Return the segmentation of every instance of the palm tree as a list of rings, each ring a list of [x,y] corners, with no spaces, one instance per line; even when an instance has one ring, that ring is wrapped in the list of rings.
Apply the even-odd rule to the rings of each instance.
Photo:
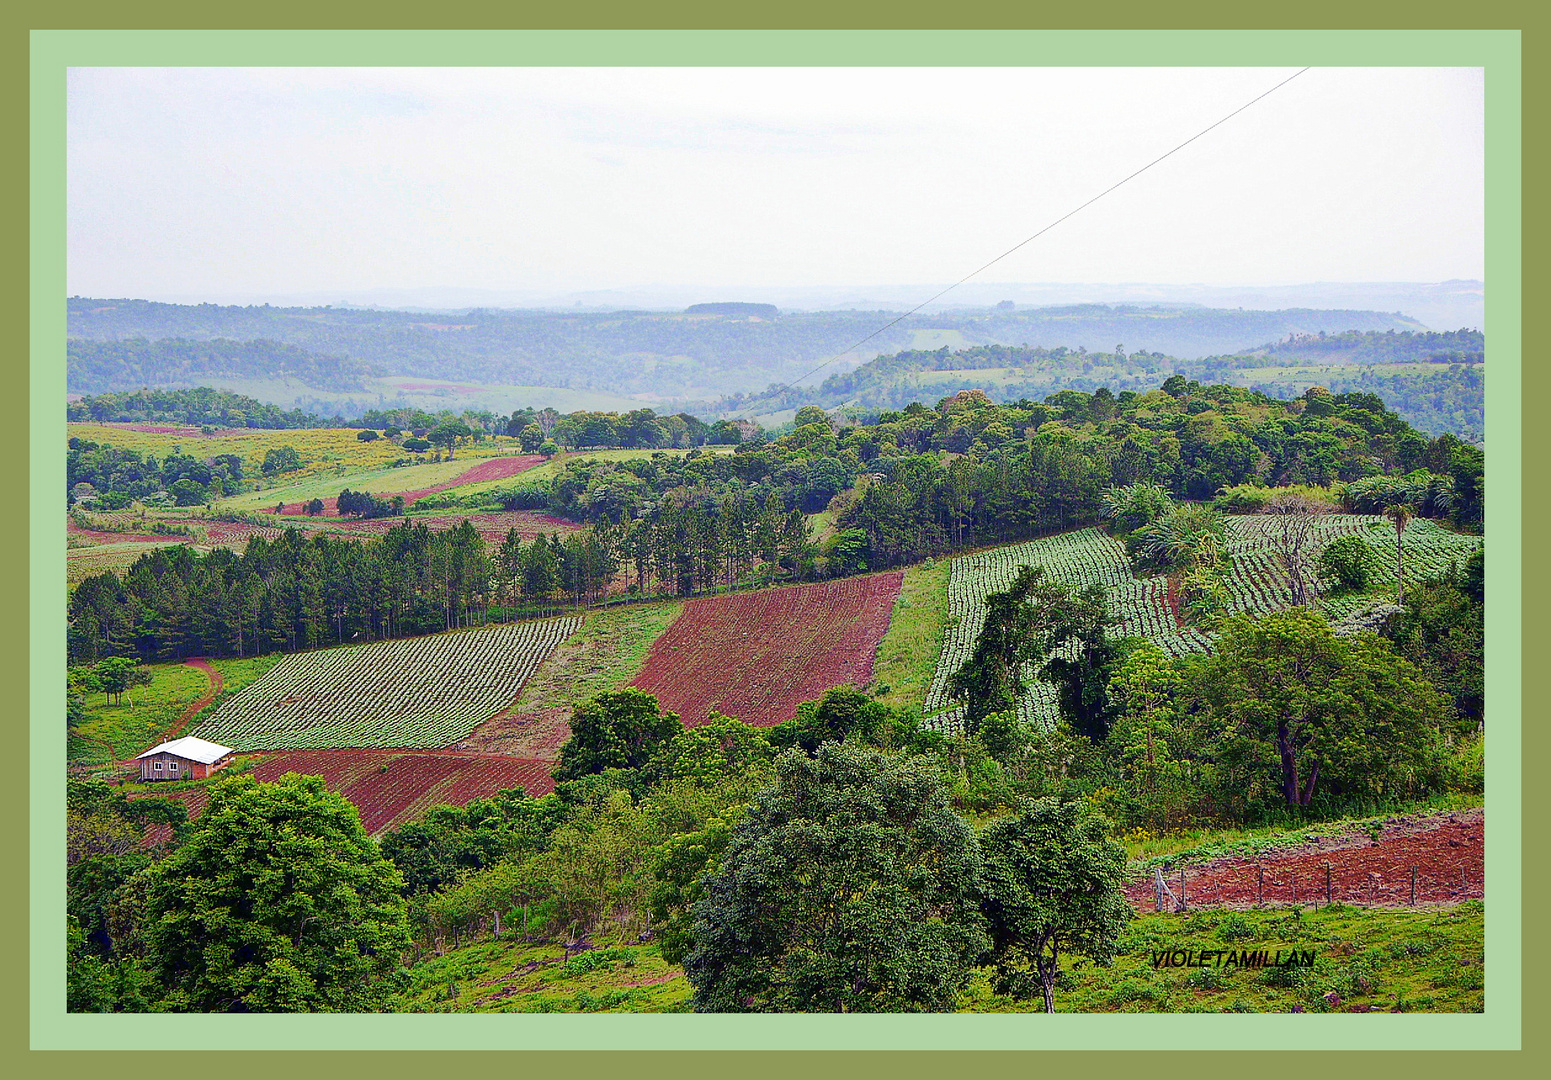
[[[1382,515],[1394,523],[1396,532],[1397,604],[1403,605],[1404,601],[1401,538],[1406,526],[1416,515],[1416,509],[1408,504],[1399,503],[1388,506]]]

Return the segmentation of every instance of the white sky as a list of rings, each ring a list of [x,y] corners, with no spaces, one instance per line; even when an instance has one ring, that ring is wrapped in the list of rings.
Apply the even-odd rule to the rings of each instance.
[[[303,292],[437,287],[561,291],[652,285],[833,286],[954,281],[1275,84],[1296,69],[808,69],[96,69],[73,69],[69,83],[68,291],[74,295],[244,302]],[[986,272],[985,281],[1271,284],[1323,281],[1427,281],[1483,277],[1483,78],[1479,69],[1314,69]]]

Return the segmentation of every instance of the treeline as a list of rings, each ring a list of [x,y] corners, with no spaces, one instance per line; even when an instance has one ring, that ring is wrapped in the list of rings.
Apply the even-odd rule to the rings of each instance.
[[[72,436],[67,443],[66,497],[69,504],[97,510],[121,510],[138,501],[148,505],[192,506],[241,490],[244,473],[243,459],[237,454],[219,454],[203,460],[175,449],[158,463],[156,456]],[[259,471],[267,477],[298,470],[304,465],[294,446],[269,447]]]
[[[149,503],[160,501],[182,506],[203,504],[212,492],[238,491],[244,476],[242,457],[234,454],[217,455],[207,461],[174,451],[159,462],[153,456],[77,438],[69,439],[67,451],[66,497],[69,502],[101,510],[123,509],[136,500]]]
[[[299,409],[285,410],[243,395],[204,386],[179,390],[143,389],[86,396],[66,406],[66,422],[119,422],[173,424],[219,428],[297,429],[329,426],[334,422]]]
[[[1484,332],[1463,328],[1447,332],[1413,331],[1363,332],[1352,330],[1337,334],[1315,333],[1296,334],[1253,351],[1268,359],[1287,360],[1291,359],[1336,358],[1345,363],[1374,364],[1403,363],[1456,363],[1479,364],[1484,362]]]
[[[1477,445],[1485,445],[1484,366],[1452,364],[1446,367],[1408,372],[1377,372],[1370,369],[1355,368],[1348,373],[1339,368],[1329,369],[1318,376],[1324,386],[1336,393],[1364,392],[1378,395],[1399,415],[1419,431],[1435,436],[1450,433]],[[1245,380],[1258,389],[1275,394],[1297,391],[1302,382],[1255,383],[1252,378]]]
[[[835,510],[837,526],[866,533],[864,562],[874,569],[914,561],[961,543],[991,543],[1098,520],[1103,488],[1149,481],[1184,499],[1203,500],[1242,483],[1337,485],[1381,474],[1406,474],[1422,468],[1451,479],[1454,500],[1449,516],[1462,527],[1479,528],[1484,508],[1484,454],[1449,434],[1430,440],[1389,411],[1375,395],[1312,390],[1291,402],[1235,387],[1209,386],[1171,375],[1160,391],[1063,391],[1038,402],[995,403],[979,391],[965,391],[931,409],[919,404],[879,414],[877,422],[836,428],[830,414],[810,405],[799,412],[791,435],[741,444],[734,453],[617,461],[573,461],[551,479],[529,482],[462,500],[464,505],[543,510],[585,521],[633,519],[651,515],[663,501],[712,508],[728,496],[762,505],[773,494],[786,509]]]
[[[167,338],[152,340],[140,336],[114,340],[93,340],[71,336],[67,342],[67,389],[78,394],[123,391],[155,384],[205,383],[222,376],[243,379],[294,378],[315,390],[364,392],[365,380],[386,374],[379,366],[337,355],[317,355],[295,345],[268,339],[251,340]]]
[[[1082,348],[984,345],[960,349],[912,350],[877,358],[850,371],[831,376],[819,387],[768,386],[767,391],[728,396],[712,407],[718,412],[769,412],[811,404],[828,407],[846,403],[864,409],[894,409],[970,389],[984,389],[999,400],[1038,399],[1063,388],[1090,393],[1099,389],[1143,391],[1171,374],[1208,384],[1231,384],[1278,396],[1320,384],[1336,392],[1376,394],[1409,424],[1432,436],[1449,432],[1480,445],[1484,428],[1484,334],[1469,329],[1442,334],[1391,331],[1302,336],[1257,350],[1186,359],[1144,349],[1127,352],[1123,343],[1108,351]],[[1368,365],[1427,362],[1433,369],[1401,373],[1374,370]],[[1294,379],[1272,377],[1271,371],[1312,365],[1325,365],[1323,372],[1299,372]]]
[[[470,523],[442,532],[412,521],[393,527],[381,540],[304,536],[292,528],[273,541],[254,536],[241,556],[225,548],[201,554],[186,546],[157,550],[137,558],[123,576],[101,573],[78,584],[69,604],[69,662],[92,663],[117,654],[148,661],[193,655],[242,656],[412,635],[545,613],[560,603],[580,605],[600,598],[616,575],[623,574],[627,592],[692,594],[722,587],[797,575],[812,576],[832,569],[818,562],[800,511],[785,512],[774,499],[763,506],[727,502],[710,512],[698,506],[666,507],[652,517],[617,525],[607,522],[564,538],[539,536],[526,544],[513,529],[500,545],[488,545]]]

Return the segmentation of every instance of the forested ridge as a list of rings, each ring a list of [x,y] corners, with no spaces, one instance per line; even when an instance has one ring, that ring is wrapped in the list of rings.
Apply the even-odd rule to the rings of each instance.
[[[716,404],[719,411],[792,409],[807,404],[887,409],[968,389],[983,389],[1000,400],[1043,397],[1057,390],[1146,390],[1171,373],[1203,382],[1237,385],[1276,396],[1294,395],[1316,384],[1339,393],[1376,393],[1408,423],[1431,436],[1450,432],[1476,444],[1484,441],[1484,336],[1478,331],[1462,330],[1448,333],[1376,331],[1300,335],[1249,351],[1187,359],[1118,343],[1109,351],[1066,347],[983,345],[960,349],[910,350],[877,358],[850,371],[833,374],[817,387],[771,385],[765,392],[731,396]],[[1386,366],[1394,364],[1415,365],[1407,371]]]
[[[292,378],[319,390],[365,392],[365,380],[386,374],[383,366],[345,357],[313,352],[295,345],[269,339],[235,340],[219,337],[199,340],[177,337],[152,340],[142,337],[102,340],[71,337],[66,345],[67,389],[74,394],[208,383],[215,377],[250,379]]]
[[[170,424],[222,428],[293,429],[330,426],[343,418],[327,419],[300,409],[286,410],[244,395],[203,386],[182,389],[143,389],[84,396],[66,405],[67,422],[90,423],[137,423]]]

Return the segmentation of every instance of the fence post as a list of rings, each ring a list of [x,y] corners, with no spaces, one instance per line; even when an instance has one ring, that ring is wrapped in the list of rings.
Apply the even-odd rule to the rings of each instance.
[[[1264,878],[1263,865],[1257,865],[1257,906],[1263,905],[1263,890]]]
[[[1184,910],[1186,906],[1185,866],[1182,860],[1180,871],[1180,909]],[[1462,868],[1462,882],[1463,880],[1463,866]]]
[[[1414,865],[1411,869],[1411,878],[1410,901],[1411,906],[1416,906],[1416,885],[1417,869]]]
[[[1163,903],[1164,885],[1162,872],[1160,867],[1155,867],[1155,893],[1156,905],[1155,910],[1161,913],[1164,909]]]
[[[1327,907],[1332,905],[1331,865],[1328,861],[1325,865],[1325,879],[1327,903]]]

